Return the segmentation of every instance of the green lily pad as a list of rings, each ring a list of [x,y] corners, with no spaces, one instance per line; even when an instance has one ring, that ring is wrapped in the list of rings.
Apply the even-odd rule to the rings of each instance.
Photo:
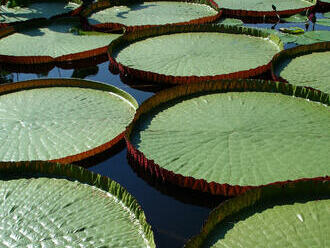
[[[122,247],[155,247],[152,231],[147,223],[143,212],[134,198],[117,183],[101,176],[71,165],[60,165],[38,162],[37,166],[31,163],[27,163],[17,167],[26,173],[12,176],[8,174],[7,170],[0,169],[0,203],[1,211],[0,216],[1,224],[0,243],[10,247]],[[36,168],[40,166],[45,167],[38,173],[41,169],[30,170],[30,166]],[[18,165],[6,164],[10,167],[14,167]]]
[[[297,44],[302,45],[312,44],[314,43],[326,41],[330,41],[330,31],[309,31],[311,32],[306,32],[302,35],[298,36],[298,38],[296,42]]]
[[[0,39],[0,55],[17,56],[49,56],[55,58],[63,55],[79,53],[98,48],[107,46],[111,41],[119,37],[119,34],[93,35],[78,35],[72,32],[71,29],[73,27],[73,23],[63,23],[55,22],[46,27],[42,27],[29,29],[15,33]]]
[[[307,16],[299,13],[298,14],[290,16],[291,17],[282,18],[282,20],[284,20],[286,22],[301,23],[306,21],[309,19],[306,17]]]
[[[126,26],[149,25],[161,25],[165,24],[185,22],[204,17],[217,15],[217,11],[207,5],[194,3],[182,2],[156,1],[154,2],[147,2],[135,4],[127,6],[116,6],[102,10],[92,14],[88,19],[89,23],[93,25],[101,23],[119,23]]]
[[[255,189],[245,194],[229,200],[221,204],[211,212],[208,219],[205,223],[201,233],[190,240],[185,246],[186,248],[199,247],[306,247],[327,247],[328,242],[328,238],[327,234],[330,230],[328,223],[330,216],[330,184],[329,179],[325,179],[317,181],[303,181],[296,183],[291,183],[281,186],[269,186],[259,189]]]
[[[289,58],[276,65],[275,71],[276,75],[281,77],[285,79],[292,84],[311,87],[322,91],[330,94],[330,72],[328,68],[330,68],[330,51],[326,51],[322,52],[313,52],[309,54],[302,55],[298,57],[293,58]]]
[[[131,96],[115,87],[84,80],[56,79],[50,81],[46,80],[29,81],[21,86],[18,82],[14,87],[20,88],[13,93],[1,94],[0,99],[0,141],[2,145],[0,149],[0,161],[58,160],[70,156],[73,161],[82,159],[84,152],[88,156],[90,151],[98,148],[104,144],[110,144],[102,149],[104,150],[110,147],[111,141],[122,133],[133,118],[137,104]]]
[[[271,0],[234,0],[236,1],[230,0],[215,0],[215,1],[219,6],[219,7],[227,9],[243,10],[256,11],[273,11],[272,6],[273,5],[275,5],[278,12],[279,11],[304,8],[309,7],[314,5],[316,4],[308,1],[300,0],[287,0],[283,1]]]
[[[114,55],[116,61],[131,68],[165,75],[178,76],[212,76],[231,73],[256,68],[268,63],[275,54],[280,50],[279,46],[267,39],[243,34],[234,34],[215,32],[187,32],[167,35],[156,36],[132,43],[128,46],[124,47]]]
[[[227,25],[231,25],[240,26],[244,24],[243,21],[239,20],[241,19],[228,18],[224,18],[226,19],[222,19],[217,22],[217,23]]]
[[[304,33],[304,29],[303,29],[299,27],[292,27],[284,28],[285,27],[281,28],[278,30],[284,33],[296,34],[300,34]]]
[[[36,2],[28,4],[28,6],[24,7],[15,7],[11,8],[4,6],[0,6],[0,23],[9,23],[13,22],[24,21],[36,18],[47,18],[72,11],[78,8],[80,5],[76,3],[70,2],[64,2],[66,1],[60,2],[56,1],[52,2]]]
[[[326,26],[330,26],[330,18],[325,18],[323,19],[317,19],[317,20],[316,24]]]
[[[150,101],[154,103],[178,92],[186,92],[170,101],[160,104],[153,104],[152,111],[137,110],[140,116],[134,124],[129,138],[133,146],[163,169],[188,177],[224,184],[244,186],[257,186],[279,181],[292,180],[329,175],[330,171],[328,164],[330,157],[329,149],[330,135],[330,111],[328,107],[317,102],[310,102],[302,98],[278,93],[258,92],[234,92],[242,91],[238,82],[232,86],[228,86],[233,92],[221,93],[216,93],[215,89],[224,81],[212,84],[212,90],[208,89],[209,93],[190,93],[194,88],[189,86],[174,88]],[[242,84],[251,85],[256,82],[243,80]],[[206,86],[200,83],[198,87],[202,89]],[[259,82],[261,88],[267,82]],[[142,104],[141,109],[146,109]]]
[[[328,13],[323,13],[323,16],[327,18],[330,18],[330,12],[326,12]]]
[[[306,32],[303,34],[299,34],[295,35],[295,34],[282,33],[277,31],[278,30],[264,29],[260,29],[271,34],[274,34],[278,36],[283,43],[295,43],[298,45],[305,45],[326,41],[330,41],[330,31],[310,31]]]

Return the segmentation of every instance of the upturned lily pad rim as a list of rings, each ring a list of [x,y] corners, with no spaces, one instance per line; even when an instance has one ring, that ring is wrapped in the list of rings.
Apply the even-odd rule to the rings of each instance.
[[[24,21],[19,21],[7,23],[5,22],[0,23],[0,29],[21,24],[32,24],[37,21],[37,22],[49,20],[55,20],[59,18],[79,16],[81,11],[83,10],[83,6],[79,6],[79,7],[66,13],[64,13],[52,16],[53,17],[48,18],[42,17],[44,18],[35,18]],[[34,3],[43,2],[45,1],[39,0],[30,0],[30,3]],[[80,4],[83,2],[79,0],[72,0],[72,2]],[[60,2],[63,0],[46,0],[49,2]],[[69,2],[67,1],[62,1],[65,2]]]
[[[329,199],[330,193],[330,177],[324,177],[322,178],[289,182],[284,185],[279,185],[275,184],[253,189],[241,195],[223,202],[210,213],[199,234],[191,238],[183,247],[201,247],[214,228],[226,218],[230,216],[235,216],[239,211],[254,205],[258,202],[271,201],[276,204],[276,200],[282,200],[284,198],[289,200],[294,197],[299,197],[304,198],[308,197],[313,200],[317,200],[321,197]]]
[[[113,93],[127,100],[130,104],[136,108],[138,107],[138,103],[131,95],[124,91],[114,86],[94,81],[88,80],[65,78],[48,78],[46,79],[42,79],[30,80],[13,83],[4,84],[0,86],[0,96],[3,95],[20,91],[25,90],[42,88],[57,87],[70,87],[85,88],[105,91]],[[56,162],[64,164],[68,164],[74,162],[80,161],[84,159],[92,157],[105,151],[109,149],[118,143],[124,136],[125,130],[124,130],[114,138],[107,142],[91,149],[87,151],[72,155],[61,158],[50,160],[50,162]]]
[[[110,62],[110,66],[113,71],[119,71],[121,74],[130,76],[130,77],[157,83],[173,84],[192,83],[213,80],[240,78],[247,78],[259,75],[270,69],[271,61],[266,64],[248,70],[235,72],[231,73],[211,76],[175,76],[162,74],[131,68],[116,61],[113,55],[125,47],[135,42],[149,38],[158,36],[178,33],[201,32],[213,32],[248,35],[257,37],[268,38],[279,47],[281,51],[283,48],[283,43],[277,35],[268,33],[260,29],[249,28],[242,26],[233,26],[217,24],[205,24],[195,25],[176,25],[175,26],[167,25],[140,30],[139,32],[126,33],[111,42],[108,48],[108,54]]]
[[[45,64],[64,65],[69,65],[73,63],[78,63],[81,61],[95,57],[101,56],[107,53],[108,45],[101,47],[76,53],[68,54],[56,57],[48,56],[22,56],[0,55],[0,63],[20,65],[20,64],[27,65]],[[0,30],[0,39],[15,33],[26,29],[46,27],[54,23],[54,22],[61,21],[65,22],[69,21],[76,22],[80,19],[76,17],[66,17],[59,19],[54,20],[40,19],[35,19],[27,23],[23,23],[1,29]]]
[[[307,45],[302,45],[298,46],[288,49],[282,51],[274,56],[272,60],[271,67],[271,71],[272,79],[275,81],[279,81],[287,83],[291,83],[285,79],[281,77],[276,75],[275,70],[278,65],[282,63],[283,60],[290,59],[301,56],[313,53],[313,52],[317,52],[330,51],[330,42],[318,42],[320,43],[315,43]],[[313,89],[311,87],[304,86],[307,88]],[[319,90],[315,89],[314,90],[318,91]]]
[[[21,178],[47,176],[47,177],[64,178],[74,181],[76,180],[82,183],[94,186],[111,194],[124,204],[136,218],[142,227],[145,237],[148,242],[150,247],[155,247],[154,239],[152,230],[141,207],[137,201],[126,189],[116,182],[105,176],[92,172],[81,167],[69,164],[63,165],[65,164],[54,163],[43,161],[33,161],[29,162],[23,161],[25,162],[0,162],[0,179],[17,178],[17,177]]]
[[[93,25],[88,23],[88,20],[85,20],[85,24],[87,29],[92,28],[90,29],[105,31],[114,31],[125,30],[125,32],[131,32],[141,30],[146,28],[155,27],[166,25],[176,25],[197,24],[210,23],[215,21],[219,19],[222,14],[222,10],[219,10],[218,5],[212,0],[174,0],[178,2],[197,3],[207,5],[209,6],[218,12],[217,14],[212,16],[204,17],[184,22],[174,23],[159,25],[137,25],[129,26],[119,23],[102,23]],[[129,5],[142,2],[138,0],[129,1],[125,0],[116,0],[114,1],[102,0],[94,3],[90,5],[85,9],[81,12],[81,16],[87,19],[88,17],[94,13],[104,9],[116,6]],[[143,2],[166,1],[166,0],[147,0]]]
[[[209,193],[213,195],[235,196],[245,192],[250,189],[265,186],[265,185],[254,186],[247,185],[247,186],[225,184],[221,184],[213,181],[209,182],[204,179],[198,179],[188,176],[184,176],[163,168],[152,160],[147,158],[144,154],[135,147],[131,141],[131,137],[134,127],[142,116],[158,106],[167,102],[183,97],[199,95],[204,95],[210,93],[243,92],[263,92],[280,93],[286,95],[298,97],[321,103],[330,106],[330,96],[325,93],[299,86],[295,86],[287,83],[260,80],[244,79],[236,79],[234,80],[223,80],[202,82],[191,84],[184,84],[160,92],[142,103],[137,110],[133,120],[126,130],[125,137],[128,153],[128,160],[132,167],[139,167],[160,181],[176,185],[181,187]],[[303,177],[302,179],[272,182],[266,185],[275,185],[277,184],[282,185],[292,181],[296,181],[307,180]]]
[[[223,12],[223,14],[227,17],[235,18],[246,17],[258,19],[263,19],[268,20],[267,19],[271,18],[274,20],[270,22],[272,22],[277,19],[278,19],[276,14],[275,11],[256,11],[240,9],[235,10],[237,9],[222,8]],[[312,3],[313,5],[309,7],[294,9],[277,11],[278,16],[289,16],[302,12],[309,10],[307,9],[312,9],[316,7],[317,1],[315,0],[307,0],[307,1]]]

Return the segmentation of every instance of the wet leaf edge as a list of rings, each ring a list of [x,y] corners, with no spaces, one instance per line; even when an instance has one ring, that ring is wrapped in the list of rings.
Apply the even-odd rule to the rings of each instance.
[[[328,177],[321,178],[310,180],[303,180],[292,182],[282,185],[269,185],[251,190],[243,194],[232,199],[230,199],[222,203],[211,212],[203,226],[200,233],[189,240],[184,246],[185,248],[201,247],[208,236],[216,226],[218,224],[222,222],[226,217],[233,216],[241,210],[245,208],[251,207],[258,202],[269,201],[276,202],[277,199],[291,199],[297,195],[302,198],[308,198],[315,200],[319,199],[320,197],[329,199],[330,193],[330,178]]]
[[[23,90],[34,89],[38,88],[59,87],[75,87],[86,88],[111,92],[122,97],[128,101],[136,108],[138,107],[138,103],[131,95],[124,91],[114,86],[106,84],[88,80],[74,79],[53,79],[43,79],[31,80],[13,83],[4,84],[0,86],[0,95],[3,95],[16,92]],[[87,151],[72,155],[61,158],[50,160],[50,162],[55,162],[65,164],[67,164],[83,160],[97,155],[109,149],[114,146],[123,139],[125,130],[123,130],[122,133],[118,134],[115,138],[105,143],[91,149]]]
[[[111,42],[108,48],[108,54],[110,62],[110,70],[114,72],[118,72],[123,75],[127,75],[133,78],[144,80],[151,82],[163,84],[175,84],[192,83],[211,80],[229,79],[236,78],[247,78],[259,75],[270,69],[271,61],[268,63],[248,70],[219,75],[209,76],[174,76],[145,71],[128,67],[116,61],[113,55],[125,47],[135,42],[143,40],[148,38],[157,36],[177,33],[196,32],[213,32],[250,35],[257,37],[267,38],[278,46],[280,50],[283,50],[283,43],[277,35],[268,33],[260,29],[256,29],[239,26],[233,26],[217,24],[203,24],[199,25],[190,25],[162,26],[145,29],[138,32],[126,33],[122,36]]]
[[[88,6],[88,7],[81,12],[81,14],[84,18],[83,22],[86,29],[90,29],[98,31],[103,31],[107,32],[112,31],[118,31],[125,30],[125,32],[130,32],[142,30],[146,28],[163,26],[166,25],[182,25],[197,24],[210,23],[215,21],[219,19],[222,14],[222,10],[219,9],[217,4],[212,0],[175,0],[178,2],[197,3],[207,5],[209,6],[218,12],[216,15],[195,19],[185,22],[173,23],[161,25],[139,25],[127,26],[123,24],[119,23],[102,23],[93,25],[88,22],[87,18],[92,14],[101,10],[112,7],[116,6],[129,5],[142,2],[138,0],[128,1],[130,0],[117,0],[109,2],[108,0],[101,0]],[[154,0],[148,0],[144,2],[150,2]],[[167,1],[165,0],[155,0],[158,1]]]
[[[279,53],[274,56],[271,63],[271,74],[272,78],[274,81],[278,81],[286,83],[290,83],[285,79],[281,77],[276,75],[276,69],[284,60],[289,59],[293,59],[293,58],[313,53],[313,52],[317,52],[330,51],[330,42],[318,42],[320,43],[316,43],[305,45],[300,45],[289,49],[283,50]],[[310,87],[304,86],[307,88],[312,89],[316,91],[320,91],[311,87]]]
[[[147,223],[146,217],[141,207],[137,201],[126,189],[116,182],[107,177],[87,170],[78,166],[69,164],[65,165],[57,163],[52,163],[44,161],[33,161],[29,162],[26,161],[22,162],[0,162],[0,178],[15,178],[19,177],[21,178],[44,175],[50,177],[63,177],[93,186],[110,193],[124,204],[135,216],[142,227],[145,236],[151,248],[155,247],[154,238],[151,226]]]
[[[244,79],[235,79],[233,80],[226,80],[210,81],[191,84],[184,84],[162,91],[145,101],[138,109],[131,124],[126,128],[125,137],[127,148],[127,156],[129,164],[134,168],[138,168],[163,183],[169,183],[181,187],[209,193],[213,195],[235,196],[243,193],[253,188],[261,187],[265,185],[254,186],[246,186],[225,184],[221,184],[213,181],[209,182],[203,179],[197,179],[193,177],[188,177],[163,168],[152,160],[148,158],[132,144],[130,138],[135,125],[139,121],[140,117],[158,106],[162,104],[184,96],[213,93],[238,92],[263,92],[280,93],[286,95],[298,97],[321,103],[330,106],[330,95],[323,92],[305,88],[300,86],[296,86],[286,83],[260,80]],[[266,185],[283,185],[292,181],[297,182],[302,180],[306,180],[306,178],[301,179],[272,182]],[[318,180],[318,178],[313,179]]]

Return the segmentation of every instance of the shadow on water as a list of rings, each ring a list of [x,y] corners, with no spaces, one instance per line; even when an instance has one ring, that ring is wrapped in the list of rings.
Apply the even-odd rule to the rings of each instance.
[[[155,93],[165,89],[173,87],[173,85],[163,84],[155,83],[144,81],[137,79],[133,79],[124,75],[120,74],[120,78],[122,82],[126,84],[132,88],[143,91],[151,92]]]
[[[14,81],[13,76],[11,73],[4,70],[1,70],[1,67],[0,70],[0,84],[10,83]]]
[[[165,182],[151,174],[143,168],[132,161],[129,154],[127,154],[127,159],[129,164],[137,175],[145,181],[151,186],[155,188],[160,192],[173,198],[183,203],[188,204],[204,207],[211,209],[217,206],[222,202],[230,198],[219,195],[213,195],[209,193],[199,191],[187,188],[180,187],[171,183]]]
[[[109,149],[96,155],[73,163],[74,164],[87,168],[94,166],[109,159],[110,157],[114,156],[123,150],[126,146],[124,139],[121,139],[120,141]]]

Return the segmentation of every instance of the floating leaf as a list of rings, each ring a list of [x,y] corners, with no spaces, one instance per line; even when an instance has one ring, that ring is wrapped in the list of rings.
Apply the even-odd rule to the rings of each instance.
[[[325,18],[323,19],[317,19],[317,20],[316,24],[326,26],[330,26],[330,18]]]
[[[206,221],[200,234],[192,238],[185,246],[186,248],[199,247],[311,247],[327,246],[328,239],[326,233],[330,232],[328,221],[330,217],[330,185],[329,178],[312,181],[304,181],[278,186],[272,185],[258,189],[253,190],[223,203],[213,210]]]
[[[280,18],[286,22],[290,22],[297,23],[304,22],[308,20],[307,16],[300,13],[297,14],[289,17],[284,18]]]
[[[273,5],[277,6],[276,7],[277,11],[282,11],[287,10],[304,8],[308,7],[313,6],[313,3],[309,1],[297,0],[284,1],[270,0],[266,0],[262,1],[258,0],[241,0],[237,1],[229,0],[215,0],[215,1],[221,8],[238,10],[259,11],[273,11],[272,6]]]
[[[273,37],[268,37],[268,35],[257,30],[241,27],[223,25],[180,26],[175,26],[142,31],[138,34],[129,34],[110,46],[110,55],[116,62],[128,68],[126,72],[130,73],[130,69],[150,73],[150,79],[154,81],[156,77],[195,77],[196,80],[201,80],[206,76],[208,80],[220,77],[246,77],[252,74],[256,74],[261,70],[265,69],[271,59],[281,48],[281,44]],[[165,83],[179,83],[179,78],[176,82],[169,78]],[[138,71],[136,75],[140,75]]]
[[[330,156],[328,146],[330,139],[330,121],[329,108],[316,102],[310,102],[303,98],[290,96],[290,85],[272,85],[266,82],[244,80],[240,82],[223,82],[185,86],[171,89],[161,95],[156,95],[139,110],[136,120],[128,133],[128,137],[133,146],[147,158],[159,166],[160,170],[165,170],[175,174],[169,175],[175,183],[180,182],[178,175],[183,175],[185,179],[191,177],[195,180],[182,179],[182,185],[215,192],[211,185],[205,185],[206,182],[215,182],[222,185],[228,184],[234,187],[256,186],[281,181],[324,176],[330,173],[328,163]],[[268,92],[239,92],[244,90],[259,91],[264,89]],[[162,178],[169,172],[161,172]],[[268,93],[281,91],[286,94],[274,93]],[[153,110],[147,112],[151,105]],[[221,90],[227,93],[216,93]],[[138,161],[145,161],[140,157]],[[225,195],[229,192],[220,192]],[[136,153],[133,148],[132,154]],[[151,168],[154,163],[150,162]],[[317,101],[318,97],[312,99]]]
[[[217,22],[217,23],[227,25],[231,25],[240,26],[244,24],[243,21],[239,20],[241,19],[228,18],[224,18],[226,19],[222,19]]]
[[[51,58],[55,59],[61,56],[69,55],[71,60],[74,55],[81,53],[80,57],[97,55],[99,53],[106,52],[106,46],[113,40],[119,37],[119,34],[95,35],[78,35],[73,32],[72,27],[77,23],[73,22],[66,23],[56,22],[46,26],[40,27],[38,28],[26,29],[1,38],[0,41],[0,61],[4,62],[8,62],[8,58],[5,56],[12,56],[17,57],[16,60],[21,60],[25,63],[42,63],[42,60],[34,59],[30,57],[41,56],[45,56],[50,57],[47,62],[52,62]],[[105,48],[101,51],[96,52],[90,52],[90,51],[101,48]],[[19,56],[24,56],[24,58],[19,58]]]
[[[0,139],[2,145],[0,149],[0,161],[56,160],[63,162],[79,160],[94,155],[107,149],[120,140],[127,124],[132,120],[137,105],[135,100],[128,94],[112,86],[83,80],[65,79],[47,79],[29,81],[1,88],[0,105],[1,132]]]
[[[297,27],[292,27],[284,28],[285,27],[281,28],[278,30],[284,33],[296,34],[300,34],[304,33],[304,29]]]
[[[88,19],[89,23],[93,25],[103,23],[119,23],[128,26],[157,25],[185,22],[205,17],[215,16],[219,12],[207,5],[194,3],[184,2],[152,1],[154,2],[148,2],[132,4],[125,6],[116,6],[104,9],[92,14]]]
[[[52,2],[50,1],[48,2],[36,2],[30,3],[25,7],[12,7],[12,8],[1,5],[0,23],[7,23],[24,21],[33,19],[38,18],[47,18],[72,11],[78,8],[79,4],[71,2],[64,2],[66,1],[60,2],[56,1]]]
[[[300,54],[301,48],[293,48],[285,52],[288,56],[283,54],[283,58],[275,63],[274,71],[276,76],[282,78],[286,80],[290,83],[296,85],[311,87],[322,91],[330,94],[330,72],[328,68],[330,68],[330,45],[328,45],[328,49],[324,49],[324,51],[319,51],[319,47],[306,46],[304,54]]]
[[[18,164],[0,163],[0,195],[1,199],[0,206],[2,210],[0,214],[1,221],[0,226],[1,230],[0,243],[9,246],[30,246],[53,247],[57,246],[112,247],[155,247],[152,231],[146,220],[143,212],[134,198],[123,188],[115,182],[109,179],[72,165],[63,165],[38,162],[34,163],[22,163]],[[16,169],[24,172],[13,172]]]

